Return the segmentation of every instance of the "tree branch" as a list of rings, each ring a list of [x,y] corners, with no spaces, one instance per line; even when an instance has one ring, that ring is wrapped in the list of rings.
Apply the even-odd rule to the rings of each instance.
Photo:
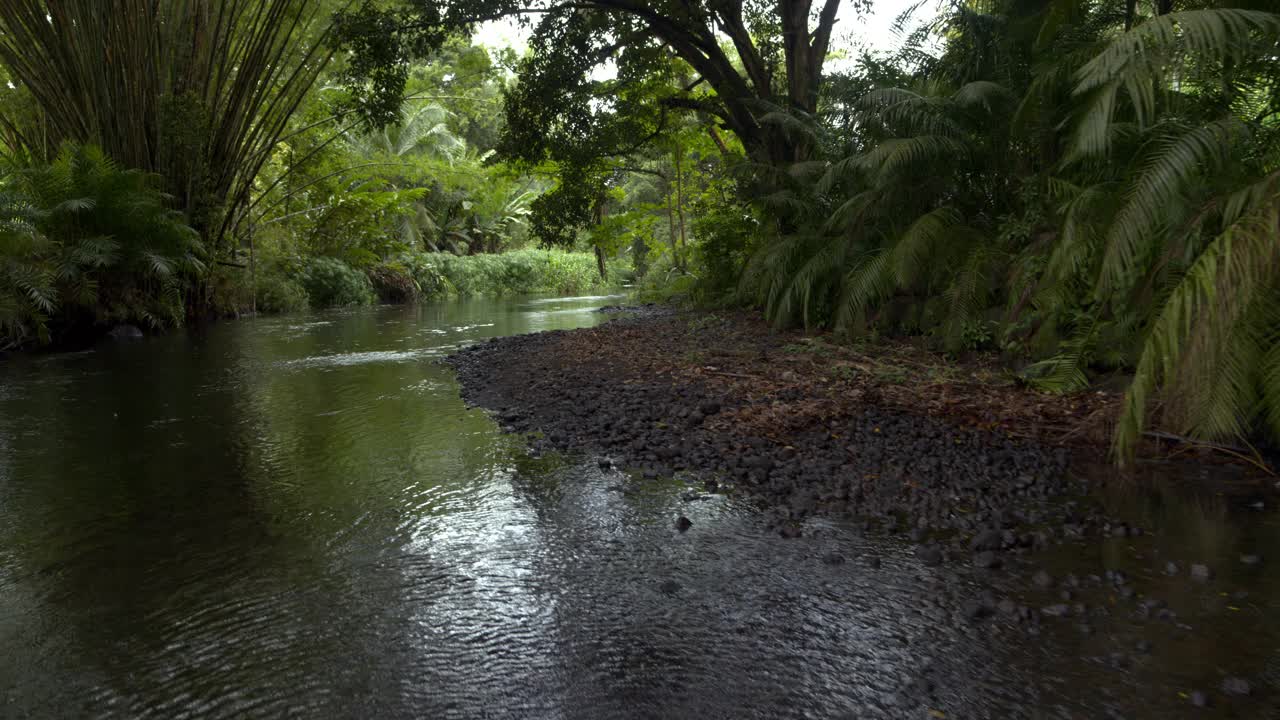
[[[742,6],[741,2],[731,2],[723,4],[717,12],[724,32],[730,37],[741,59],[747,74],[759,95],[766,97],[771,93],[772,79],[747,30],[741,14]]]
[[[812,47],[815,65],[820,69],[824,63],[829,49],[831,35],[833,30],[841,0],[826,0],[820,15],[818,27],[815,32]]]

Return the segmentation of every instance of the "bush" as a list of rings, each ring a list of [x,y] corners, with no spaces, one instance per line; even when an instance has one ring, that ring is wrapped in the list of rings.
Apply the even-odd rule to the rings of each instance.
[[[304,311],[311,305],[307,290],[299,282],[277,273],[264,273],[257,278],[257,311],[265,313],[282,313]]]
[[[317,257],[308,261],[299,279],[301,285],[305,290],[313,306],[326,307],[373,304],[375,298],[373,288],[368,276],[337,259],[326,257]]]
[[[169,208],[156,176],[117,167],[98,148],[66,146],[51,165],[25,168],[0,179],[0,347],[15,347],[32,343],[45,344],[97,324],[134,323],[155,328],[180,325],[183,321],[187,294],[206,272],[201,241],[179,213]]]
[[[399,263],[377,265],[368,270],[368,275],[378,299],[382,302],[387,303],[403,304],[415,302],[419,296],[419,289],[415,280],[407,267]]]
[[[692,224],[694,236],[700,240],[693,247],[692,266],[699,269],[698,290],[704,301],[714,301],[736,293],[742,271],[759,241],[759,223],[748,209],[732,203],[709,203],[700,203],[700,212]]]
[[[429,267],[438,272],[457,294],[498,296],[521,294],[577,294],[601,289],[607,286],[599,277],[594,254],[540,249],[525,249],[502,254],[486,254],[470,256],[457,256],[444,253],[417,255],[418,267]]]
[[[670,255],[663,255],[651,263],[647,273],[636,283],[636,292],[638,299],[648,302],[658,302],[666,304],[677,304],[691,302],[700,281],[696,276],[683,272],[675,266]]]
[[[399,263],[405,267],[416,285],[420,298],[428,300],[441,299],[457,293],[456,289],[442,271],[440,261],[438,257],[442,254],[432,254],[419,253],[402,256]]]
[[[211,307],[220,317],[237,317],[252,311],[254,297],[250,271],[246,268],[233,267],[222,265],[214,265],[206,278],[206,286]]]

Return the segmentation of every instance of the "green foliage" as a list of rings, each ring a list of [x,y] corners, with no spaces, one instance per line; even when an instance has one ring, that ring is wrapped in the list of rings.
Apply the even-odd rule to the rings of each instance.
[[[475,295],[496,296],[526,294],[581,294],[606,287],[598,275],[595,257],[590,254],[541,249],[526,249],[496,255],[488,254],[468,256],[457,256],[449,254],[430,254],[423,256],[423,262],[438,270],[448,287],[460,295]]]
[[[0,231],[0,349],[8,349],[31,343],[47,343],[51,340],[48,325],[49,316],[58,309],[59,294],[55,284],[57,269],[71,260],[72,268],[77,266],[75,260],[65,256],[80,254],[73,250],[66,254],[63,247],[46,239],[29,226],[11,221],[7,221]]]
[[[366,274],[335,258],[327,257],[314,257],[307,262],[298,280],[301,285],[305,289],[310,302],[314,307],[328,307],[372,304],[375,299],[373,286]]]
[[[127,322],[157,328],[181,325],[186,301],[196,279],[204,273],[203,248],[195,232],[185,224],[181,215],[167,207],[168,197],[158,190],[155,176],[118,168],[95,147],[65,147],[53,164],[16,170],[0,181],[0,343],[11,346],[51,342],[58,334],[80,330],[87,326]]]
[[[599,289],[611,261],[615,280],[636,278],[645,297],[756,304],[773,324],[831,328],[849,339],[913,333],[952,353],[995,348],[1025,364],[1021,380],[1047,392],[1076,392],[1101,370],[1134,374],[1115,441],[1124,458],[1152,421],[1202,439],[1265,436],[1280,442],[1280,92],[1280,18],[1267,3],[1167,2],[1121,6],[1074,2],[950,4],[929,30],[913,33],[899,53],[861,56],[855,72],[835,75],[821,71],[838,2],[802,17],[802,3],[660,0],[645,3],[587,2],[541,8],[528,55],[492,54],[457,36],[483,18],[523,14],[532,6],[518,0],[402,0],[342,6],[333,35],[349,53],[331,70],[306,21],[289,30],[243,16],[225,41],[192,45],[214,62],[258,39],[268,56],[305,37],[307,51],[280,62],[214,63],[211,76],[189,82],[164,71],[182,39],[207,40],[203,24],[166,23],[152,45],[137,46],[139,18],[179,11],[184,3],[123,1],[105,25],[89,27],[95,4],[78,0],[51,35],[43,11],[0,12],[0,54],[15,85],[0,84],[0,143],[38,156],[49,148],[32,131],[48,121],[53,139],[96,133],[129,152],[153,153],[131,165],[166,169],[164,181],[197,226],[236,241],[215,247],[222,264],[208,274],[205,253],[147,175],[119,171],[88,150],[0,182],[0,332],[9,346],[45,341],[77,322],[176,324],[192,296],[240,310],[253,297],[264,311],[484,294],[579,293]],[[46,59],[115,56],[155,60],[129,79],[127,101],[114,97],[114,67]],[[236,6],[273,8],[286,17],[316,1],[257,0]],[[248,285],[249,225],[259,274],[256,288]],[[318,90],[302,96],[296,84],[311,79]]]
[[[11,147],[37,159],[47,159],[63,142],[96,144],[122,165],[154,173],[192,225],[198,228],[211,250],[228,251],[227,242],[250,203],[254,181],[280,139],[298,105],[327,66],[332,50],[325,38],[327,0],[212,0],[195,4],[185,0],[62,0],[52,6],[43,0],[8,0],[0,5],[0,57],[12,81],[0,89],[0,126],[5,126]],[[29,114],[27,100],[40,110]]]
[[[256,299],[258,310],[265,313],[280,313],[299,312],[310,308],[310,300],[306,288],[298,281],[273,272],[260,275],[257,280]]]
[[[755,201],[770,217],[796,219],[772,226],[747,265],[741,288],[776,323],[832,327],[850,337],[885,331],[928,334],[950,351],[996,347],[1032,360],[1021,376],[1033,386],[1056,393],[1080,390],[1098,368],[1131,370],[1135,376],[1115,438],[1119,458],[1128,457],[1155,410],[1161,424],[1194,437],[1217,439],[1276,432],[1275,291],[1280,273],[1280,134],[1274,121],[1280,116],[1280,73],[1273,59],[1280,42],[1280,14],[1194,5],[1151,18],[1134,16],[1132,29],[1124,33],[1125,18],[1106,6],[1049,4],[1035,8],[1001,1],[976,10],[956,5],[946,19],[943,52],[932,59],[904,49],[896,73],[871,63],[865,77],[830,86],[848,94],[827,99],[828,117],[771,116],[784,126],[842,154],[772,170],[778,181]]]
[[[709,300],[721,299],[735,292],[743,269],[758,244],[760,233],[760,222],[750,207],[738,202],[721,202],[712,194],[708,193],[694,203],[692,233],[698,241],[692,248],[692,265],[700,271],[699,289],[703,297]]]
[[[368,275],[378,299],[383,303],[402,304],[415,302],[421,293],[415,280],[408,267],[398,264],[381,264],[369,269]]]
[[[441,269],[443,265],[441,258],[453,256],[431,253],[415,253],[401,256],[398,261],[405,268],[416,286],[420,298],[428,300],[437,300],[456,294],[457,290]]]

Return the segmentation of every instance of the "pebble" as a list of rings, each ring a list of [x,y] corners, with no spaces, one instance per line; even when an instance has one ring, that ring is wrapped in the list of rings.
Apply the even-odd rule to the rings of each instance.
[[[920,548],[916,553],[923,565],[932,567],[940,565],[943,560],[943,554],[941,549],[935,545],[928,545]]]
[[[824,555],[822,559],[825,564],[832,565],[840,565],[845,563],[845,557],[839,553],[831,552]]]
[[[1208,707],[1210,702],[1208,696],[1204,691],[1196,690],[1189,693],[1189,700],[1191,704],[1197,707]]]
[[[992,529],[988,529],[979,533],[971,542],[970,547],[972,551],[992,551],[1001,549],[1003,541],[1002,533],[998,530]]]
[[[1190,575],[1193,580],[1200,582],[1206,582],[1213,578],[1213,572],[1206,564],[1192,564],[1190,567]]]
[[[1174,576],[1180,573],[1180,566],[1176,562],[1170,561],[1165,564],[1165,574],[1167,575]]]
[[[1251,686],[1249,682],[1243,678],[1232,676],[1224,679],[1222,683],[1222,688],[1223,692],[1229,695],[1246,696],[1251,694]]]
[[[1044,588],[1050,587],[1053,583],[1053,579],[1045,570],[1041,570],[1036,572],[1032,579],[1033,583],[1039,587]]]
[[[678,531],[683,533],[691,528],[693,523],[690,519],[682,515],[677,518],[675,522],[675,527]]]
[[[1063,617],[1070,614],[1070,607],[1065,604],[1055,604],[1041,608],[1042,614],[1052,617]]]
[[[1240,556],[1240,560],[1243,564],[1251,566],[1260,564],[1262,560],[1261,556],[1256,554],[1245,554]]]
[[[973,561],[975,566],[980,568],[993,569],[999,568],[1002,563],[1001,559],[992,551],[984,551],[976,554]]]
[[[985,609],[979,601],[975,600],[970,600],[965,603],[963,610],[965,617],[971,620],[978,620],[985,616],[986,612]]]

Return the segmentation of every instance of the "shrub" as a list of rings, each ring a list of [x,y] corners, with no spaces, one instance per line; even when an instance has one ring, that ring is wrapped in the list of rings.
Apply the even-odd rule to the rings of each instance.
[[[120,169],[93,146],[66,146],[51,165],[20,169],[0,181],[0,346],[14,347],[34,343],[45,344],[85,326],[130,322],[157,328],[182,324],[187,294],[206,270],[201,242],[180,213],[168,208],[168,197],[158,189],[158,178],[139,171]]]
[[[274,272],[259,275],[257,282],[257,307],[259,312],[274,313],[296,312],[306,310],[310,304],[308,293],[305,287],[295,280]]]
[[[593,254],[541,249],[524,249],[507,253],[458,256],[445,253],[420,254],[418,263],[437,269],[455,292],[461,295],[487,295],[492,296],[551,293],[560,294],[576,294],[600,289],[608,285],[600,280]]]
[[[206,277],[206,284],[210,305],[220,317],[235,317],[252,311],[254,298],[250,271],[246,268],[215,265]]]
[[[326,307],[372,304],[374,300],[373,288],[368,276],[337,259],[326,257],[317,257],[308,261],[299,279],[313,306]]]
[[[442,271],[440,262],[437,257],[441,254],[431,254],[417,253],[403,256],[399,261],[407,270],[417,287],[419,295],[422,299],[432,300],[444,298],[457,293],[456,289]]]
[[[57,258],[59,247],[30,228],[10,226],[0,228],[0,351],[32,343],[49,343],[48,317],[55,309],[59,300],[55,280],[54,268],[61,264]]]
[[[419,296],[419,289],[415,280],[406,266],[399,264],[381,264],[373,267],[368,271],[368,275],[378,299],[382,302],[402,304],[415,302]]]

